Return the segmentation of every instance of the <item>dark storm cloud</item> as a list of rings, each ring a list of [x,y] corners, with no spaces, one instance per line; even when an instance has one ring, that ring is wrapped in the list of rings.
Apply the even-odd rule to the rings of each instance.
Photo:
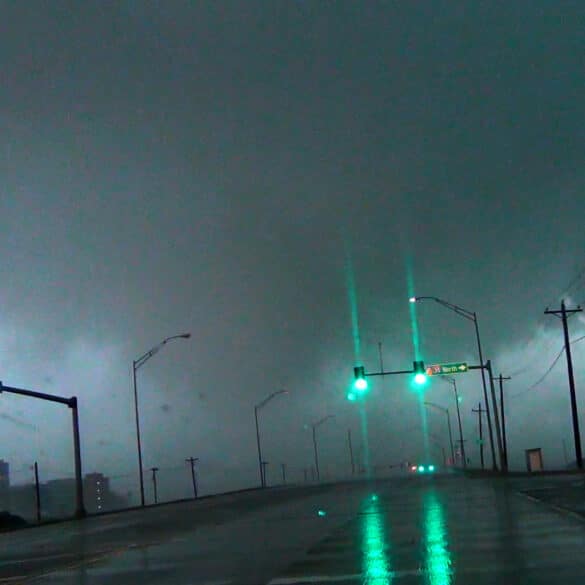
[[[177,465],[195,448],[202,459],[255,467],[252,405],[282,386],[291,392],[263,411],[267,456],[304,466],[310,459],[310,439],[303,425],[331,412],[338,417],[323,433],[323,448],[332,461],[345,461],[345,429],[359,425],[343,394],[354,359],[347,297],[344,246],[348,244],[355,269],[364,358],[369,369],[377,365],[377,342],[383,339],[387,365],[403,368],[413,361],[405,270],[412,270],[416,293],[442,296],[479,312],[488,354],[512,369],[517,362],[549,360],[546,349],[524,350],[533,338],[561,339],[557,324],[539,320],[546,303],[556,299],[584,259],[583,211],[584,93],[583,8],[571,3],[523,2],[495,4],[413,3],[179,2],[4,3],[0,29],[1,221],[3,314],[0,333],[2,376],[8,382],[80,397],[89,464],[121,472],[134,463],[130,363],[167,335],[191,330],[192,340],[174,342],[138,372],[146,459],[154,464],[181,450]],[[400,447],[399,430],[420,422],[417,401],[401,381],[377,383],[369,408],[374,456],[395,458],[420,449],[417,438]],[[469,325],[434,305],[418,308],[423,354],[428,361],[476,357]],[[65,461],[71,447],[64,413],[27,404],[27,414],[58,446]],[[91,438],[113,435],[125,448],[108,449]],[[466,377],[464,392],[479,400],[478,381]],[[31,461],[33,445],[23,445],[17,455]]]

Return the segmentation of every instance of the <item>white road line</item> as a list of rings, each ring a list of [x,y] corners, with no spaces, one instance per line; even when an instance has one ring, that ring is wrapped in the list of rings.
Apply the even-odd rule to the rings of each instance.
[[[77,553],[60,553],[51,555],[31,557],[23,559],[8,561],[0,561],[0,568],[5,566],[23,564],[63,558],[77,556]]]
[[[278,577],[271,580],[267,585],[299,585],[307,583],[319,583],[349,581],[354,581],[367,582],[373,578],[361,573],[359,574],[323,575],[313,575],[285,577]],[[412,576],[420,576],[426,572],[420,569],[412,569],[410,570],[403,570],[393,571],[386,574],[377,576],[377,577],[391,579]]]
[[[268,585],[294,585],[306,583],[315,583],[341,581],[361,581],[364,575],[360,574],[348,574],[346,575],[326,575],[310,576],[280,577],[269,581]]]

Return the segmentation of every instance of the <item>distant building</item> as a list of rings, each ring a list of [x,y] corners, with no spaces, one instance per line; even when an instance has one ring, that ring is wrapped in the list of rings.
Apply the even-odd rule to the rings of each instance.
[[[84,476],[84,495],[85,505],[88,512],[99,512],[111,507],[112,492],[110,490],[110,479],[101,473],[91,473]]]
[[[10,485],[9,463],[0,458],[0,491],[7,490],[9,489]]]
[[[75,513],[76,499],[76,482],[74,478],[53,479],[39,485],[41,514],[43,519],[62,518],[72,517]],[[36,521],[36,495],[35,486],[33,482],[22,485],[10,486],[9,463],[0,458],[0,511],[9,511],[23,517],[30,521]],[[101,473],[96,472],[87,474],[83,478],[84,504],[88,513],[98,513],[127,507],[129,503],[128,498],[112,491],[110,487],[110,478]]]
[[[45,483],[40,485],[41,499],[41,506],[46,517],[55,518],[63,518],[73,516],[75,511],[75,502],[76,486],[74,478],[57,479],[50,480]]]

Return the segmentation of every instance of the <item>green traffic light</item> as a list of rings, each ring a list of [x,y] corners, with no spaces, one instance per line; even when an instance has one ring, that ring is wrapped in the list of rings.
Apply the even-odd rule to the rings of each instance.
[[[435,468],[435,466],[434,465],[430,465],[428,468],[428,469],[430,472],[434,472]]]
[[[362,366],[355,366],[354,369],[354,380],[353,387],[355,391],[359,394],[365,393],[368,387],[368,383],[366,379],[365,368]]]
[[[421,373],[417,373],[414,378],[415,383],[418,385],[424,385],[427,381],[427,377],[425,374]]]
[[[357,391],[362,392],[363,392],[368,389],[368,384],[366,379],[364,378],[357,378],[354,383],[354,387]]]
[[[418,467],[418,471],[421,473],[425,471],[425,467],[421,465]]]
[[[424,362],[420,360],[413,362],[414,383],[418,386],[424,386],[427,382],[427,376],[425,370]]]

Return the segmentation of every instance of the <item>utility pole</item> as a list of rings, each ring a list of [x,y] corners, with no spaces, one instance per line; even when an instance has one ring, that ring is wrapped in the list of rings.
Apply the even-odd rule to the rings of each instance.
[[[472,412],[478,413],[479,429],[480,454],[481,468],[485,470],[484,453],[483,439],[482,422],[482,414],[486,412],[486,410],[482,408],[481,402],[480,402],[477,409],[472,409]]]
[[[282,463],[281,466],[282,474],[282,478],[283,484],[286,484],[286,464]]]
[[[198,497],[197,485],[194,464],[200,459],[191,457],[184,460],[188,463],[190,463],[191,470],[192,482],[194,494],[194,498]]]
[[[312,428],[312,435],[314,451],[314,458],[317,481],[318,480],[320,479],[319,469],[318,452],[316,438],[316,428],[314,425]]]
[[[41,519],[41,511],[40,490],[39,477],[38,468],[38,464],[35,460],[34,465],[35,487],[36,505],[36,509],[37,521],[40,525]]]
[[[262,461],[262,475],[264,483],[265,484],[261,487],[265,487],[267,486],[266,475],[266,466],[270,463],[266,461]]]
[[[544,314],[552,314],[562,319],[564,338],[564,346],[567,362],[569,384],[571,405],[573,430],[575,446],[576,463],[578,469],[583,469],[583,463],[577,405],[573,368],[571,353],[567,319],[567,315],[577,313],[583,311],[580,306],[574,309],[566,309],[564,300],[561,301],[561,310],[552,310],[546,309]]]
[[[265,486],[264,468],[263,468],[261,448],[260,437],[259,425],[258,420],[258,408],[256,405],[254,409],[256,431],[257,447],[259,466],[261,483],[261,487],[264,488]]]
[[[308,480],[308,470],[307,468],[303,468],[304,478],[304,479],[305,484]]]
[[[500,373],[497,379],[499,381],[500,399],[501,420],[502,430],[503,456],[502,468],[507,470],[508,466],[508,455],[507,444],[506,431],[505,412],[505,408],[503,386],[503,380],[510,380],[512,377],[505,377]]]
[[[351,429],[348,429],[348,443],[350,458],[351,470],[352,476],[355,475],[355,465],[353,451],[351,433]]]
[[[153,467],[151,468],[154,493],[154,503],[156,504],[158,503],[157,482],[156,474],[159,469],[158,467]]]

